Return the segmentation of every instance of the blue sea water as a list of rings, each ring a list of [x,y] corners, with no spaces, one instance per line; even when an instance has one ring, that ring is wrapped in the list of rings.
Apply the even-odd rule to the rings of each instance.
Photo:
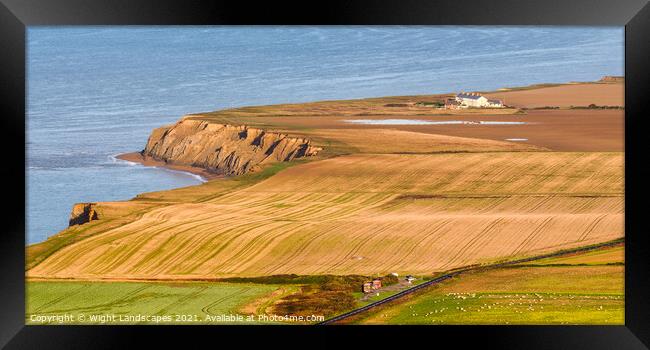
[[[190,174],[142,166],[115,160],[114,155],[143,149],[151,129],[174,121],[184,114],[239,106],[394,95],[421,94],[492,89],[541,83],[596,80],[605,75],[623,75],[624,27],[411,27],[159,27],[37,27],[28,27],[27,60],[27,185],[26,194],[27,244],[42,241],[66,227],[70,209],[75,202],[126,200],[139,193],[198,184],[201,180]]]

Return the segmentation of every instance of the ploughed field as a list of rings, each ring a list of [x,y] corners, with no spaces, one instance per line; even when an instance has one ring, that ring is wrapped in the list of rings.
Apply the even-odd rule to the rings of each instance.
[[[189,203],[170,203],[146,212],[136,220],[92,235],[56,250],[27,272],[29,277],[99,279],[198,279],[231,276],[256,276],[291,273],[300,274],[383,274],[392,272],[426,274],[471,264],[539,253],[611,240],[623,236],[623,153],[494,152],[489,153],[393,154],[363,154],[342,156],[293,166],[251,186],[223,193],[216,197]]]
[[[340,150],[346,153],[372,153],[383,152],[425,153],[457,150],[468,151],[505,150],[505,145],[498,145],[497,141],[505,141],[509,139],[526,139],[522,142],[509,142],[510,150],[520,150],[527,146],[529,150],[542,149],[557,151],[623,151],[624,127],[624,109],[533,109],[517,114],[494,114],[490,111],[485,114],[478,114],[472,111],[453,111],[452,115],[444,111],[424,111],[428,114],[407,116],[396,115],[398,108],[393,108],[383,113],[371,116],[360,115],[356,116],[264,116],[247,118],[247,123],[259,123],[264,127],[276,127],[283,131],[309,138],[328,152]],[[398,120],[406,118],[436,123],[461,121],[478,123],[482,121],[523,124],[480,125],[472,124],[460,125],[451,123],[447,124],[399,125],[372,125],[346,122],[350,120]],[[451,141],[450,136],[466,138],[464,142]]]
[[[615,82],[607,82],[601,81],[594,83],[560,84],[553,86],[546,86],[540,85],[539,88],[516,88],[485,94],[489,98],[496,98],[503,99],[506,104],[517,107],[527,107],[531,108],[549,106],[569,107],[572,106],[586,106],[590,104],[594,104],[604,106],[624,106],[624,86],[623,81]]]
[[[518,108],[492,109],[470,109],[454,110],[433,108],[421,105],[435,101],[442,101],[452,95],[433,95],[386,97],[344,101],[327,101],[299,104],[287,104],[241,108],[196,114],[191,118],[226,124],[244,124],[270,130],[286,132],[296,136],[309,138],[327,154],[352,153],[394,153],[398,152],[421,153],[460,150],[477,151],[476,142],[482,142],[482,151],[506,149],[504,145],[498,146],[493,141],[504,141],[508,139],[527,139],[519,143],[508,142],[510,150],[519,150],[526,146],[558,151],[623,151],[624,125],[624,84],[619,83],[590,83],[518,88],[485,94],[490,98],[503,99],[506,104]],[[349,122],[353,120],[386,120],[412,119],[433,122],[463,121],[470,122],[514,122],[523,124],[462,125],[452,124],[410,125],[370,125]],[[463,142],[446,140],[441,135],[467,138]],[[615,109],[601,109],[605,106],[621,108]],[[594,104],[596,108],[584,109]]]

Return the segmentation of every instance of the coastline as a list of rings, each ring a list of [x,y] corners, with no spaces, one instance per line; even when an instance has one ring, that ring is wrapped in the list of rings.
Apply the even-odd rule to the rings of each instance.
[[[163,161],[160,161],[148,156],[143,155],[139,152],[132,152],[117,155],[115,158],[126,161],[137,163],[145,166],[165,168],[166,169],[190,173],[201,177],[205,182],[218,178],[222,178],[225,176],[212,173],[202,168],[190,166],[177,165],[169,164]]]

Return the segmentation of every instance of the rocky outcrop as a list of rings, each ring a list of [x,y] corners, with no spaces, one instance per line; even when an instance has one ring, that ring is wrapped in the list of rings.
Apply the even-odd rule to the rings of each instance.
[[[193,166],[205,169],[212,173],[223,175],[238,175],[256,170],[263,164],[316,155],[322,149],[311,145],[310,140],[303,138],[290,137],[285,134],[265,131],[261,129],[221,124],[195,119],[184,118],[173,125],[159,128],[154,130],[151,134],[142,155],[173,165]]]
[[[73,206],[72,211],[70,215],[69,222],[69,226],[80,225],[94,220],[98,220],[99,218],[97,211],[95,210],[96,206],[96,203],[78,203]]]

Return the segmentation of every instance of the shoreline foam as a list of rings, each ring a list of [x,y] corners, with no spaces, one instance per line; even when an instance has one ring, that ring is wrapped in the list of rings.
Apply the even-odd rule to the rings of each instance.
[[[190,166],[176,165],[169,164],[163,161],[160,161],[148,156],[143,155],[139,152],[130,152],[132,153],[127,153],[116,155],[115,158],[120,160],[143,165],[148,167],[159,168],[172,171],[187,173],[198,177],[201,182],[206,182],[216,178],[222,178],[225,176],[212,173],[202,168]]]

